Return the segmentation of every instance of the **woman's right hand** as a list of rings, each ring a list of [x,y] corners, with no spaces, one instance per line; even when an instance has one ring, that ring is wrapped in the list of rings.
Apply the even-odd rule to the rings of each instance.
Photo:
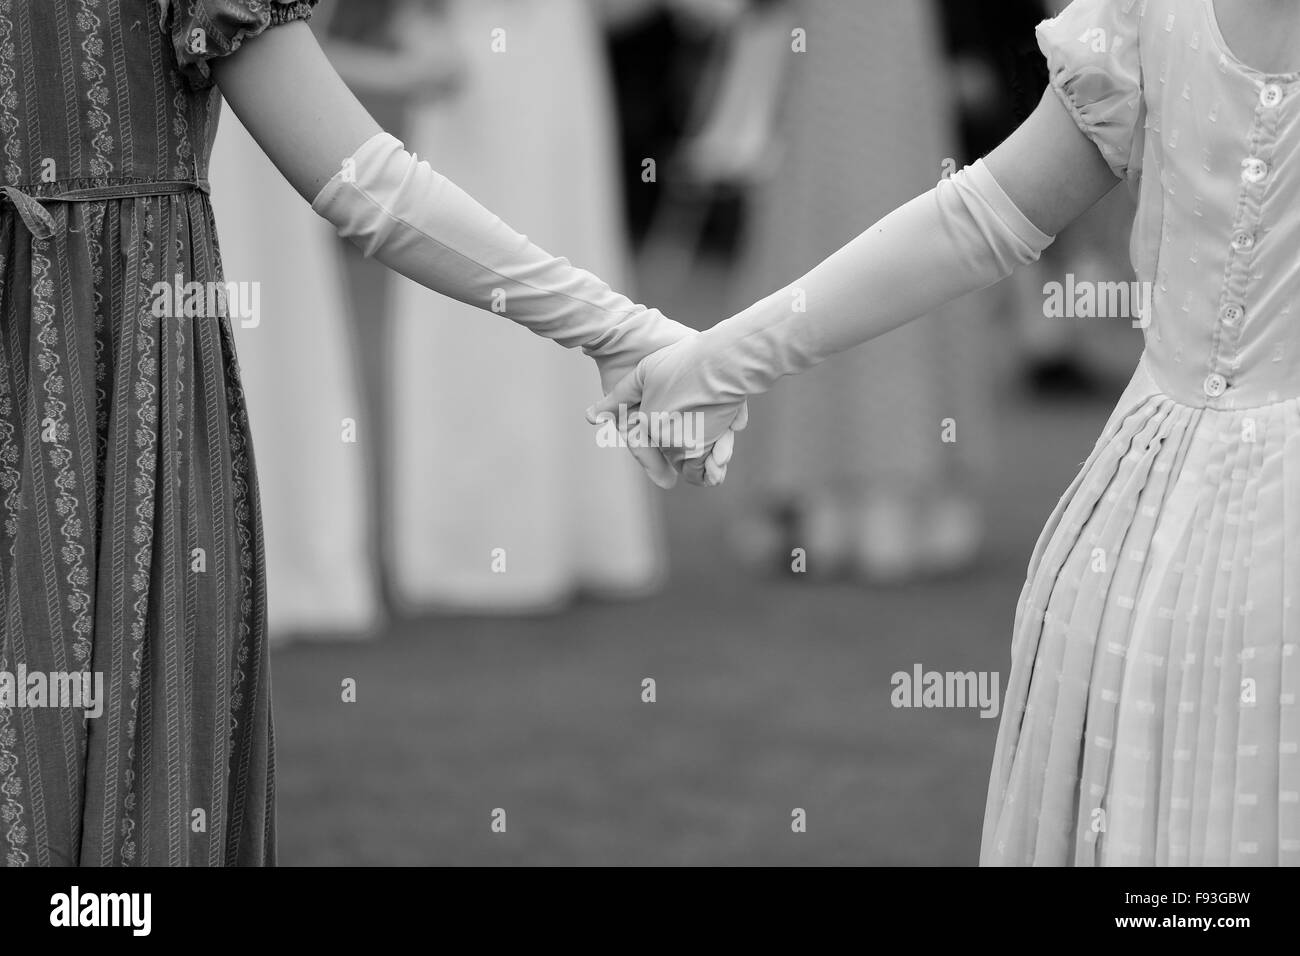
[[[747,396],[731,394],[714,373],[725,356],[718,354],[719,339],[706,332],[682,339],[642,359],[631,373],[618,382],[601,401],[587,410],[588,421],[596,425],[612,416],[624,422],[638,411],[645,425],[660,434],[673,434],[684,440],[652,449],[690,483],[711,487],[723,483],[734,448],[734,435],[746,427],[748,420]]]

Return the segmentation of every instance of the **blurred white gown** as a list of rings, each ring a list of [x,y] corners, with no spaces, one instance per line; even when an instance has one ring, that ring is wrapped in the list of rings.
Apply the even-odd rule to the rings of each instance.
[[[364,636],[373,628],[379,615],[372,548],[367,526],[366,438],[372,431],[361,406],[349,349],[349,322],[334,233],[280,175],[229,108],[222,112],[209,175],[226,280],[260,282],[260,321],[255,327],[233,320],[244,389],[247,394],[262,501],[268,580],[268,616],[271,636]],[[344,419],[356,421],[356,442],[344,441]]]
[[[517,612],[558,606],[578,591],[610,595],[638,594],[658,586],[664,568],[650,486],[625,450],[599,447],[582,411],[601,394],[593,362],[528,333],[500,318],[439,296],[396,276],[391,387],[395,429],[389,491],[393,518],[391,568],[395,596],[406,608]],[[406,146],[538,244],[593,272],[628,295],[625,242],[615,174],[611,108],[599,36],[588,6],[576,0],[470,0],[450,3],[448,18],[468,61],[464,86],[455,95],[414,109]]]

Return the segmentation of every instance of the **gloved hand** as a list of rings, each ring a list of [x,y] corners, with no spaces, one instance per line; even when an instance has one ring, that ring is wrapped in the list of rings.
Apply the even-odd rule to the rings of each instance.
[[[781,377],[806,370],[831,356],[930,312],[955,297],[990,285],[1011,273],[1015,265],[1035,260],[1054,239],[1038,230],[1010,200],[981,160],[886,216],[796,282],[693,338],[684,338],[646,358],[588,413],[591,420],[621,404],[636,405],[645,415],[701,415],[703,424],[694,446],[670,453],[667,460],[693,479],[709,477],[707,450],[744,419],[743,404],[747,397],[767,390]]]
[[[497,313],[568,348],[580,347],[595,361],[606,392],[632,371],[642,358],[697,333],[654,310],[632,302],[592,274],[540,249],[408,151],[391,135],[379,132],[356,151],[313,201],[313,209],[366,254],[428,288],[487,311]],[[677,476],[659,449],[642,446],[630,448],[656,485],[671,487]]]

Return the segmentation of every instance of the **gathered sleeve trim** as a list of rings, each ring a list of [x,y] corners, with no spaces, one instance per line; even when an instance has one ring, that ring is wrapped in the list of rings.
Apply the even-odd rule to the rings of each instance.
[[[1140,176],[1145,119],[1139,37],[1140,15],[1139,0],[1076,0],[1057,17],[1043,22],[1036,29],[1037,42],[1047,60],[1051,86],[1080,129],[1097,147],[1118,178],[1134,180]]]
[[[247,38],[258,36],[270,28],[294,21],[309,19],[318,0],[157,0],[160,26],[170,40],[178,67],[189,83],[197,89],[212,86],[211,61],[235,52]]]

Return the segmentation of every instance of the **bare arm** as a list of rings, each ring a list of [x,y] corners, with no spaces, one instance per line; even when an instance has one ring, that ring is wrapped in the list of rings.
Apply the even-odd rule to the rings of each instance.
[[[646,356],[697,333],[617,293],[598,278],[537,247],[384,133],[339,77],[305,23],[295,21],[266,31],[212,66],[224,98],[283,176],[338,232],[391,269],[431,289],[503,317],[567,347],[579,347],[596,362],[604,387],[609,388]],[[677,478],[659,449],[646,445],[629,449],[658,485],[669,487]],[[703,458],[686,476],[697,483],[720,480],[730,445],[723,444],[713,472],[706,475]]]
[[[1114,188],[1119,182],[1096,147],[1079,129],[1054,92],[1048,88],[1031,116],[985,159],[986,165],[1008,196],[1033,224],[1049,235],[1056,235]]]
[[[835,354],[880,336],[954,299],[1003,279],[1018,265],[1035,260],[1061,230],[1117,185],[1117,179],[1095,145],[1081,132],[1055,94],[1049,91],[1029,119],[988,157],[889,214],[791,284],[691,340],[686,340],[648,358],[588,414],[590,418],[623,404],[654,412],[698,412],[704,416],[704,437],[721,434],[741,400],[769,389],[781,377],[805,371]]]
[[[986,159],[884,217],[790,286],[807,296],[807,314],[794,323],[801,351],[798,364],[813,362],[873,338],[932,311],[947,302],[1005,278],[1015,266],[1037,258],[1058,233],[1119,184],[1094,143],[1080,131],[1054,92],[1048,90],[1031,116]]]
[[[284,176],[309,202],[339,169],[343,160],[381,129],[335,71],[306,24],[297,22],[272,29],[244,45],[236,54],[213,62],[214,72],[225,99]],[[990,170],[1011,199],[1040,230],[1054,236],[1117,185],[1117,180],[1096,148],[1078,128],[1056,96],[1049,89],[1032,115],[985,160]]]
[[[213,72],[225,100],[288,182],[310,203],[360,145],[382,130],[341,79],[305,22],[292,22],[274,28],[249,41],[231,56],[213,60]]]

